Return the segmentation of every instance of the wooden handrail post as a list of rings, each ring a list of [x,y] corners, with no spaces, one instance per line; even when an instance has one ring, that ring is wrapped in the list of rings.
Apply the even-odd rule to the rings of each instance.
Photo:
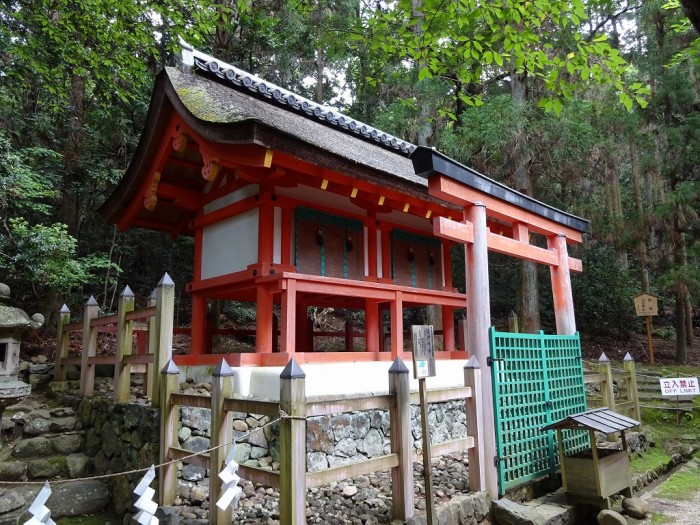
[[[224,411],[224,400],[233,396],[233,371],[223,358],[221,362],[212,372],[211,411],[211,441],[210,464],[209,521],[210,525],[223,524],[230,524],[232,520],[232,508],[228,505],[225,510],[221,510],[216,504],[221,495],[222,482],[218,476],[233,441],[233,412]]]
[[[629,375],[629,379],[627,381],[629,402],[630,400],[633,404],[630,416],[641,423],[641,416],[637,383],[636,376],[636,365],[631,355],[628,352],[623,359],[623,366],[625,370]]]
[[[166,271],[158,285],[156,293],[156,314],[157,342],[152,351],[154,354],[154,366],[156,370],[161,369],[172,357],[172,346],[173,336],[175,287],[174,283]],[[161,377],[157,374],[154,374],[154,381],[151,400],[152,406],[160,406],[160,401],[159,397],[161,390],[159,383]]]
[[[306,413],[305,374],[295,360],[291,359],[280,375],[280,410],[283,414],[280,425],[280,525],[304,525],[306,521]]]
[[[126,314],[134,310],[135,297],[129,286],[126,286],[120,295],[118,307],[117,320],[116,357],[114,375],[114,400],[117,402],[128,402],[130,397],[131,375],[131,365],[125,363],[124,357],[132,354],[133,336],[133,321],[126,321]]]
[[[70,335],[64,331],[64,327],[70,323],[70,319],[71,313],[68,307],[64,304],[60,311],[60,313],[57,330],[57,337],[55,363],[54,381],[65,381],[67,376],[67,371],[63,361],[67,356],[69,347]]]
[[[94,386],[95,369],[94,365],[89,364],[89,358],[96,355],[97,330],[91,327],[91,320],[99,316],[99,307],[94,297],[91,295],[84,308],[81,360],[81,369],[80,396],[84,398],[93,396]]]
[[[609,360],[605,353],[601,353],[598,363],[599,372],[605,376],[605,382],[601,386],[601,393],[603,397],[603,402],[611,411],[615,411],[614,386],[611,365]]]
[[[159,383],[161,390],[159,398],[161,399],[160,408],[161,425],[160,432],[160,463],[163,465],[159,474],[159,501],[161,506],[172,505],[177,493],[177,462],[170,462],[169,449],[178,445],[179,405],[171,405],[171,394],[177,393],[179,388],[179,368],[170,359],[160,373],[162,377]]]
[[[148,330],[147,350],[146,351],[147,354],[154,354],[157,347],[158,338],[157,329],[157,317],[154,315],[149,318],[147,322]],[[151,396],[152,398],[155,396],[156,380],[155,378],[157,369],[154,363],[148,363],[146,371],[147,369],[144,385],[144,394]],[[156,306],[157,302],[157,289],[154,288],[149,297],[147,302],[147,306],[150,307]]]
[[[519,333],[519,319],[517,314],[512,310],[508,314],[507,320],[508,318],[508,331],[512,333]]]
[[[481,441],[483,434],[483,418],[482,405],[479,396],[482,389],[481,382],[481,366],[477,360],[473,355],[464,366],[464,385],[471,388],[473,394],[465,400],[467,431],[469,435],[473,437],[474,441],[474,447],[468,450],[469,473],[469,490],[475,492],[485,490],[484,459],[483,448],[481,445]]]
[[[412,455],[413,443],[411,429],[410,391],[409,370],[401,359],[397,357],[393,362],[389,370],[389,394],[396,396],[396,404],[390,408],[390,429],[391,451],[399,455],[399,463],[397,467],[392,468],[392,508],[393,518],[403,522],[414,516],[414,497]]]

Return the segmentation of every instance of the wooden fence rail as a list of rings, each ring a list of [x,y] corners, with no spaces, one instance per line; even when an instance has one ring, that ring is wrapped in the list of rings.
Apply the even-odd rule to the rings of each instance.
[[[305,392],[305,374],[296,361],[291,360],[280,376],[280,402],[233,398],[233,372],[224,360],[214,369],[211,397],[178,394],[178,369],[171,359],[162,371],[160,404],[161,410],[161,464],[177,459],[209,468],[211,472],[209,523],[231,523],[231,509],[221,510],[214,503],[220,495],[221,483],[217,475],[233,441],[232,412],[254,413],[280,418],[280,467],[278,472],[243,466],[238,467],[241,478],[278,488],[280,492],[280,523],[284,525],[300,525],[306,523],[306,489],[381,470],[391,469],[393,518],[405,521],[414,515],[413,463],[417,455],[413,447],[411,428],[411,401],[417,402],[409,388],[409,370],[400,359],[396,359],[388,371],[389,391],[388,395],[307,399]],[[312,472],[306,471],[306,418],[367,409],[389,409],[390,431],[391,453],[354,463]],[[469,436],[433,445],[433,456],[467,450],[469,457],[469,484],[472,491],[483,491],[483,459],[480,454],[479,439],[483,434],[479,399],[481,370],[473,358],[464,368],[465,387],[434,390],[428,392],[428,402],[433,403],[464,399]],[[180,406],[212,409],[211,454],[193,456],[178,446],[177,434],[180,423]],[[170,463],[160,471],[160,505],[171,505],[177,494],[177,463]]]
[[[605,407],[641,422],[635,362],[628,352],[623,359],[623,371],[613,371],[611,363],[606,355],[602,353],[596,365],[597,370],[584,374],[584,384],[600,384],[601,400],[592,399],[588,395],[588,403],[590,408]],[[618,388],[618,399],[615,395],[615,380],[619,387],[622,380],[625,384],[625,388]]]
[[[145,373],[144,390],[151,395],[152,404],[158,407],[161,376],[153,371],[160,370],[172,357],[173,316],[174,312],[174,283],[166,272],[149,299],[147,307],[135,310],[135,298],[128,285],[120,295],[117,314],[99,317],[99,307],[94,297],[90,297],[83,310],[83,321],[70,323],[71,312],[65,304],[61,310],[57,333],[57,348],[55,362],[55,381],[65,381],[67,376],[67,365],[80,365],[80,397],[90,397],[94,394],[95,366],[101,364],[114,364],[114,399],[118,402],[129,401],[131,373]],[[116,333],[116,355],[96,356],[98,333]],[[75,332],[83,333],[80,356],[69,357],[70,334]],[[137,354],[133,353],[135,335],[137,342]]]

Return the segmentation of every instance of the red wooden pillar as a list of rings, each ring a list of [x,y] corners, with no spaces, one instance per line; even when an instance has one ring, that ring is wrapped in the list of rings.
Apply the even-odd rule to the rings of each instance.
[[[443,305],[442,310],[443,338],[443,350],[446,351],[451,352],[456,350],[455,341],[454,307],[444,306]]]
[[[453,290],[452,279],[452,272],[451,249],[451,243],[443,240],[441,244],[442,248],[443,273],[444,281],[443,290],[451,291]]]
[[[477,202],[466,211],[466,217],[473,225],[473,243],[466,245],[466,272],[468,313],[467,318],[468,327],[469,351],[480,363],[486,363],[490,353],[489,348],[490,304],[488,261],[488,231],[486,221],[486,207],[481,203]],[[498,483],[497,470],[492,461],[497,455],[495,434],[492,381],[482,381],[481,403],[483,407],[484,437],[480,446],[484,448],[485,466],[485,486],[494,499],[498,496]]]
[[[397,291],[394,299],[391,303],[391,359],[393,360],[403,356],[403,324],[402,301],[402,291]]]
[[[558,235],[553,237],[548,237],[548,246],[550,250],[554,250],[557,254],[558,266],[550,266],[550,272],[553,296],[557,333],[561,335],[573,335],[576,331],[576,327],[572,292],[569,267],[569,259],[565,235]]]
[[[281,315],[280,352],[285,353],[291,353],[295,352],[296,323],[296,280],[292,279],[286,279],[282,282],[283,288],[281,296]]]
[[[206,329],[206,317],[207,301],[205,297],[198,294],[192,294],[192,312],[190,338],[190,355],[201,355],[206,353],[207,349],[205,333]],[[203,253],[203,232],[202,228],[197,228],[194,233],[193,283],[201,282],[201,272]],[[198,215],[200,217],[201,211]]]
[[[380,330],[380,320],[379,305],[377,301],[370,299],[365,299],[365,327],[366,349],[367,352],[380,352],[380,339],[381,335]]]
[[[257,286],[256,316],[256,353],[272,353],[272,342],[273,332],[272,321],[273,313],[272,309],[273,305],[272,298],[264,286]]]
[[[391,266],[391,238],[390,231],[382,230],[381,236],[382,264],[382,278],[387,279],[392,279]]]
[[[207,302],[206,298],[198,294],[192,294],[192,314],[190,352],[191,355],[201,355],[205,354],[207,350],[206,331],[206,320]]]

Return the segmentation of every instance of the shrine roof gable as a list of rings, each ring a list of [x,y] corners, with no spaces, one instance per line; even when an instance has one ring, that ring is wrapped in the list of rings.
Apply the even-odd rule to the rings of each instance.
[[[223,145],[257,145],[298,159],[308,166],[341,174],[345,177],[396,190],[428,202],[453,208],[464,204],[428,192],[428,178],[444,175],[495,201],[500,201],[508,210],[517,208],[580,232],[587,232],[587,222],[513,190],[433,150],[416,146],[305,98],[195,50],[183,43],[179,67],[167,67],[157,77],[144,130],[137,150],[125,175],[99,211],[109,222],[118,222],[132,202],[143,200],[149,190],[147,177],[160,170],[153,161],[159,157],[167,163],[170,154],[163,149],[171,139],[173,118],[179,119],[195,136],[195,141]],[[141,219],[140,225],[173,232],[174,224],[185,225],[192,211],[171,207],[134,211]],[[194,177],[187,181],[186,193],[192,195],[204,189],[206,180]],[[120,229],[136,223],[131,219],[121,219]],[[165,173],[163,182],[173,184]]]

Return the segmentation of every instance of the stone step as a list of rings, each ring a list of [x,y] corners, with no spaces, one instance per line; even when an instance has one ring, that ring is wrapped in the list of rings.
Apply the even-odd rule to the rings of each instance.
[[[561,489],[556,492],[545,497],[520,504],[507,499],[501,499],[493,501],[492,508],[496,522],[505,525],[514,525],[524,523],[535,523],[539,525],[572,525],[576,523],[573,507],[566,502],[566,498]]]

